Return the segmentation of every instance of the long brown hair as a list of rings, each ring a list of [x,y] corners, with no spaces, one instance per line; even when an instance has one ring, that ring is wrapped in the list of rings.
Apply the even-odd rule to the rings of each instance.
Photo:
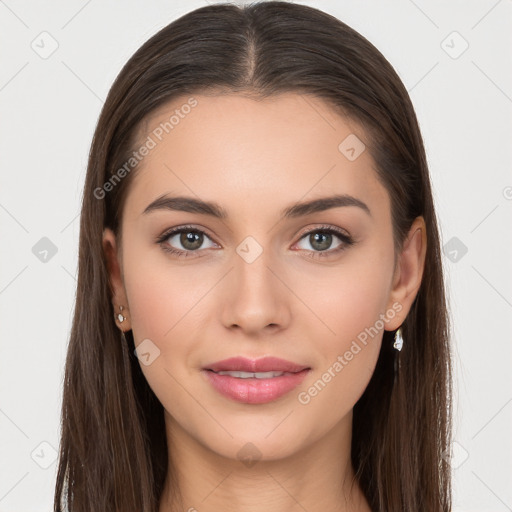
[[[62,432],[54,509],[75,512],[107,511],[126,512],[156,512],[168,470],[174,479],[172,463],[168,464],[163,409],[144,377],[134,351],[133,335],[129,331],[124,342],[114,321],[111,290],[102,243],[103,228],[109,227],[119,236],[123,202],[136,168],[103,193],[104,187],[133,152],[137,127],[151,111],[178,96],[227,91],[264,98],[288,91],[323,99],[339,113],[362,125],[379,179],[389,192],[396,255],[415,217],[424,216],[428,239],[422,284],[402,328],[405,342],[395,377],[396,352],[391,348],[394,332],[385,331],[379,359],[369,385],[354,407],[351,457],[356,476],[373,511],[448,512],[451,507],[451,471],[445,456],[451,445],[451,372],[449,329],[438,229],[424,147],[416,116],[407,91],[391,65],[368,40],[336,18],[312,7],[285,2],[269,1],[241,7],[229,4],[210,5],[190,12],[161,29],[134,54],[119,73],[104,104],[92,141],[82,202],[76,303],[65,368],[61,424]]]

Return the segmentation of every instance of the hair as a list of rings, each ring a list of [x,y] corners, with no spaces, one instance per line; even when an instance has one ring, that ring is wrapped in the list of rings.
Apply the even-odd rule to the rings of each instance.
[[[97,510],[157,512],[167,472],[174,483],[176,471],[168,457],[163,407],[147,383],[134,352],[133,334],[129,330],[123,339],[115,323],[112,306],[112,289],[102,242],[103,229],[108,226],[119,237],[122,208],[136,169],[128,174],[99,199],[96,191],[104,186],[134,151],[138,128],[148,115],[175,98],[195,94],[240,94],[259,100],[290,92],[320,98],[348,120],[363,128],[365,143],[375,163],[376,175],[389,193],[396,259],[414,219],[422,215],[426,224],[427,244],[422,282],[410,310],[401,326],[405,344],[400,354],[392,348],[394,332],[384,331],[379,359],[367,388],[354,406],[351,458],[356,478],[373,511],[410,511],[448,512],[451,508],[451,476],[446,454],[451,446],[452,390],[448,313],[444,287],[440,242],[424,146],[415,112],[405,87],[389,62],[367,39],[332,15],[308,6],[278,1],[268,1],[242,6],[218,4],[193,10],[164,27],[142,45],[123,67],[110,90],[99,117],[89,155],[81,208],[77,289],[73,321],[65,365],[61,419],[61,439],[54,504],[54,511],[87,512]]]

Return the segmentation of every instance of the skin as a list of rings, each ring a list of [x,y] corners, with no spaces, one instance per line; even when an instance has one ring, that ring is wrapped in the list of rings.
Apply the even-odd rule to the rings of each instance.
[[[199,103],[139,164],[122,213],[122,248],[109,228],[103,232],[104,248],[108,260],[115,312],[120,304],[127,319],[117,325],[124,331],[132,329],[136,346],[148,338],[161,353],[150,365],[140,365],[146,379],[164,407],[169,452],[178,471],[183,503],[170,503],[168,480],[160,504],[160,512],[181,510],[216,511],[370,511],[349,464],[353,407],[367,386],[376,365],[384,330],[396,330],[404,321],[421,284],[426,248],[426,232],[423,217],[415,219],[395,266],[389,195],[378,179],[368,150],[351,162],[337,148],[350,133],[365,141],[364,131],[336,114],[319,99],[291,93],[260,101],[233,94],[213,96],[194,95]],[[237,403],[217,393],[200,373],[205,364],[238,355],[254,358],[272,355],[313,368],[301,386],[272,403],[253,405]],[[396,304],[402,308],[307,405],[299,403],[298,394],[309,389],[349,349],[356,337]],[[147,205],[164,193],[190,196],[219,203],[230,215],[223,221],[203,214],[164,210],[142,215]],[[371,215],[354,206],[339,207],[297,218],[278,220],[281,210],[294,203],[334,194],[351,194],[368,205]],[[199,249],[183,259],[166,252],[154,240],[166,230],[189,223],[206,232]],[[323,223],[348,232],[357,243],[334,252],[343,241],[334,236],[324,259],[307,257],[321,252],[321,246],[304,233],[314,229],[321,232]],[[139,133],[142,140],[188,98],[179,98],[148,117]],[[235,251],[247,236],[252,236],[264,251],[250,264]],[[256,447],[260,457],[253,466],[244,464],[237,452],[249,443]],[[184,251],[194,245],[182,246],[178,233],[164,242]]]

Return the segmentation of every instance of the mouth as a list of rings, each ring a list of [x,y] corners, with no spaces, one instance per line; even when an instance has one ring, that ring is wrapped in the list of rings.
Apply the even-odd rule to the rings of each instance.
[[[271,372],[276,373],[297,373],[305,369],[310,369],[307,365],[303,365],[279,358],[275,357],[266,357],[259,359],[252,359],[239,356],[216,362],[207,365],[202,369],[212,371],[217,373],[222,372],[239,372],[243,374],[251,373],[254,374],[266,374]],[[262,377],[255,376],[257,378],[271,378],[266,375]],[[250,378],[241,376],[241,378]]]
[[[219,375],[228,375],[235,378],[245,379],[249,379],[253,378],[258,379],[269,379],[283,376],[284,375],[293,375],[300,372],[284,372],[280,371],[258,372],[230,371],[216,371],[209,369],[206,371],[210,371]]]
[[[254,360],[241,357],[236,357],[208,365],[202,369],[202,373],[215,390],[225,397],[240,403],[251,404],[262,404],[274,401],[287,394],[299,385],[311,370],[309,367],[281,359],[268,357],[258,360]]]

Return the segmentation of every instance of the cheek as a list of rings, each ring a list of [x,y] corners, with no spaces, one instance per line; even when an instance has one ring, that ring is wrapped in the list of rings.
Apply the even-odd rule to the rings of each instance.
[[[136,341],[146,338],[155,339],[163,339],[163,335],[173,327],[175,314],[178,308],[178,301],[175,293],[172,293],[172,285],[156,274],[149,268],[143,265],[138,265],[136,271],[131,273],[127,272],[125,280],[126,287],[129,298],[132,328]]]
[[[309,332],[309,337],[316,340],[315,346],[322,349],[318,351],[330,355],[348,348],[352,340],[373,327],[379,331],[383,330],[382,322],[378,320],[385,310],[389,297],[389,282],[391,278],[390,265],[385,263],[375,264],[365,258],[359,262],[347,262],[336,269],[332,269],[329,273],[318,274],[294,288],[298,296],[303,298],[312,314],[308,315],[310,325],[304,320],[299,320]]]
[[[152,341],[145,344],[158,355],[150,365],[144,365],[141,359],[141,368],[148,382],[164,404],[166,397],[161,395],[173,390],[179,390],[179,382],[191,376],[197,369],[193,366],[197,362],[193,357],[204,334],[203,324],[208,293],[219,279],[205,268],[201,269],[190,266],[186,269],[170,265],[164,256],[157,254],[139,254],[133,249],[130,258],[125,259],[124,272],[125,287],[129,298],[131,325],[136,347],[147,339]]]
[[[298,400],[312,415],[315,410],[319,414],[332,407],[332,413],[324,414],[326,421],[333,420],[349,411],[361,396],[369,383],[379,356],[385,324],[385,320],[391,320],[394,316],[385,310],[388,299],[393,260],[392,255],[367,252],[366,257],[355,258],[319,280],[311,281],[297,293],[308,298],[308,304],[315,313],[316,318],[310,315],[309,320],[303,319],[303,330],[307,338],[314,341],[314,350],[318,358],[314,374],[303,389],[304,393]]]
[[[349,413],[366,389],[374,371],[378,359],[382,341],[382,326],[378,322],[384,300],[376,294],[373,288],[365,290],[360,280],[351,286],[345,281],[346,288],[342,291],[336,289],[335,300],[329,303],[325,298],[322,318],[329,327],[321,330],[325,334],[319,335],[318,326],[315,335],[312,331],[310,339],[315,341],[314,350],[318,358],[310,377],[301,389],[297,399],[304,417],[322,418],[322,425],[311,425],[311,436],[320,435],[327,429],[334,427],[340,419]]]
[[[146,338],[153,338],[161,343],[168,343],[180,330],[184,324],[190,323],[196,313],[202,297],[208,290],[208,283],[212,283],[212,276],[201,272],[170,265],[165,256],[155,251],[139,255],[133,250],[130,257],[126,259],[124,269],[125,274],[124,279],[130,305],[130,312],[133,331],[136,341]]]
[[[190,273],[182,272],[176,269],[170,270],[164,258],[152,258],[150,254],[140,258],[132,251],[132,258],[125,260],[125,286],[129,297],[131,325],[136,348],[144,342],[144,352],[149,351],[151,359],[148,365],[140,357],[140,367],[149,385],[166,410],[171,411],[190,410],[191,405],[189,396],[183,392],[182,385],[187,381],[189,369],[186,365],[193,347],[193,335],[191,328],[196,322],[196,316],[199,311],[198,304],[205,291],[197,280],[191,281]]]

